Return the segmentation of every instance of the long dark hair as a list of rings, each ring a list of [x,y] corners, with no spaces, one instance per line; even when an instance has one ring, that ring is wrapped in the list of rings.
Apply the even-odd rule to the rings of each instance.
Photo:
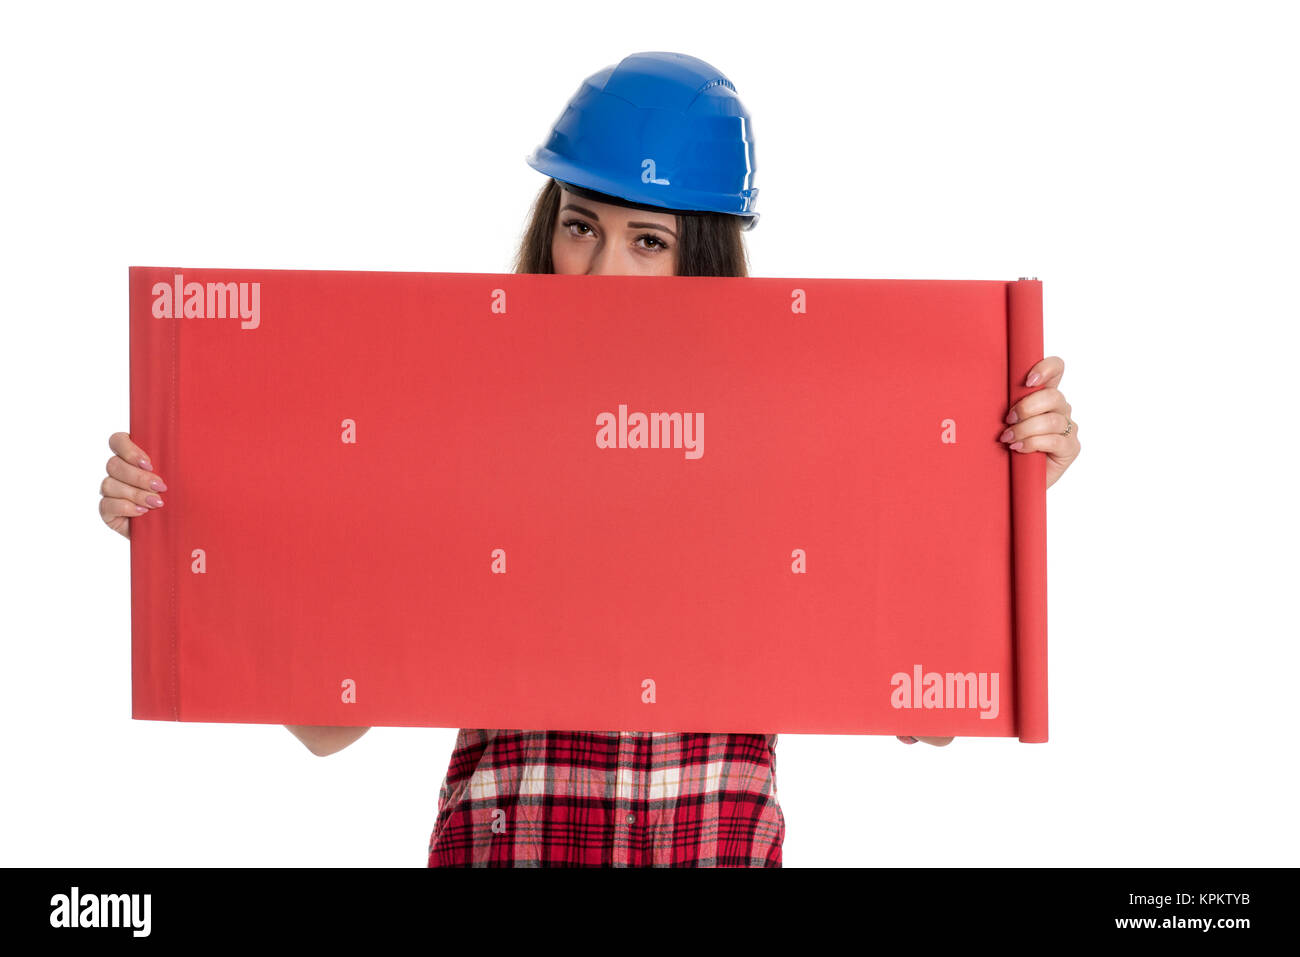
[[[739,218],[725,213],[703,212],[680,213],[676,214],[678,238],[676,276],[695,276],[748,277],[748,261]],[[534,202],[516,257],[514,272],[552,274],[554,269],[551,251],[552,238],[561,198],[561,184],[551,177],[545,184]],[[585,194],[609,204],[627,205],[626,201],[587,190]]]

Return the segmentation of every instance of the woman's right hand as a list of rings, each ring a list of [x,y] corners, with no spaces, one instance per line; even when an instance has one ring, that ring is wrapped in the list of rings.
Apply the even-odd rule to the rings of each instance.
[[[129,539],[131,519],[163,506],[163,501],[156,493],[167,489],[159,476],[153,473],[151,461],[145,452],[133,443],[126,432],[117,432],[110,436],[109,445],[115,455],[108,460],[106,467],[107,475],[101,483],[101,498],[99,512],[102,519],[110,528]]]

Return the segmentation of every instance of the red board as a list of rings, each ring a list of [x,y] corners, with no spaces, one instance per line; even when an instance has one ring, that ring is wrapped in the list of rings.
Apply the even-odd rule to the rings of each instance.
[[[772,733],[843,733],[1047,737],[1044,456],[1011,453],[997,438],[1030,366],[1043,356],[1040,282],[394,273],[131,267],[131,433],[168,485],[164,505],[132,527],[133,716],[139,719],[297,724]]]

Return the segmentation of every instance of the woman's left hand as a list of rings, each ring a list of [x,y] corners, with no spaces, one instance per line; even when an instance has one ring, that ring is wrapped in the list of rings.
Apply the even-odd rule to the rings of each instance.
[[[1046,486],[1050,488],[1076,458],[1081,448],[1078,436],[1078,424],[1072,418],[1072,408],[1058,388],[1064,369],[1064,362],[1059,356],[1043,358],[1030,369],[1026,379],[1026,386],[1042,386],[1013,405],[1004,420],[1009,426],[999,437],[1010,449],[1019,453],[1042,451],[1047,453],[1046,470]]]

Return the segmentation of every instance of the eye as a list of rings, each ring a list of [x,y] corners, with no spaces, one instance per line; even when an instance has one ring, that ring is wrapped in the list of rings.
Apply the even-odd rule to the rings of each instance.
[[[646,241],[646,250],[658,252],[670,249],[670,245],[657,235],[649,232],[636,237],[636,242]],[[571,219],[562,222],[563,226],[570,230],[571,236],[584,237],[594,234],[594,230],[584,221],[579,219]],[[576,226],[578,231],[574,231]]]

